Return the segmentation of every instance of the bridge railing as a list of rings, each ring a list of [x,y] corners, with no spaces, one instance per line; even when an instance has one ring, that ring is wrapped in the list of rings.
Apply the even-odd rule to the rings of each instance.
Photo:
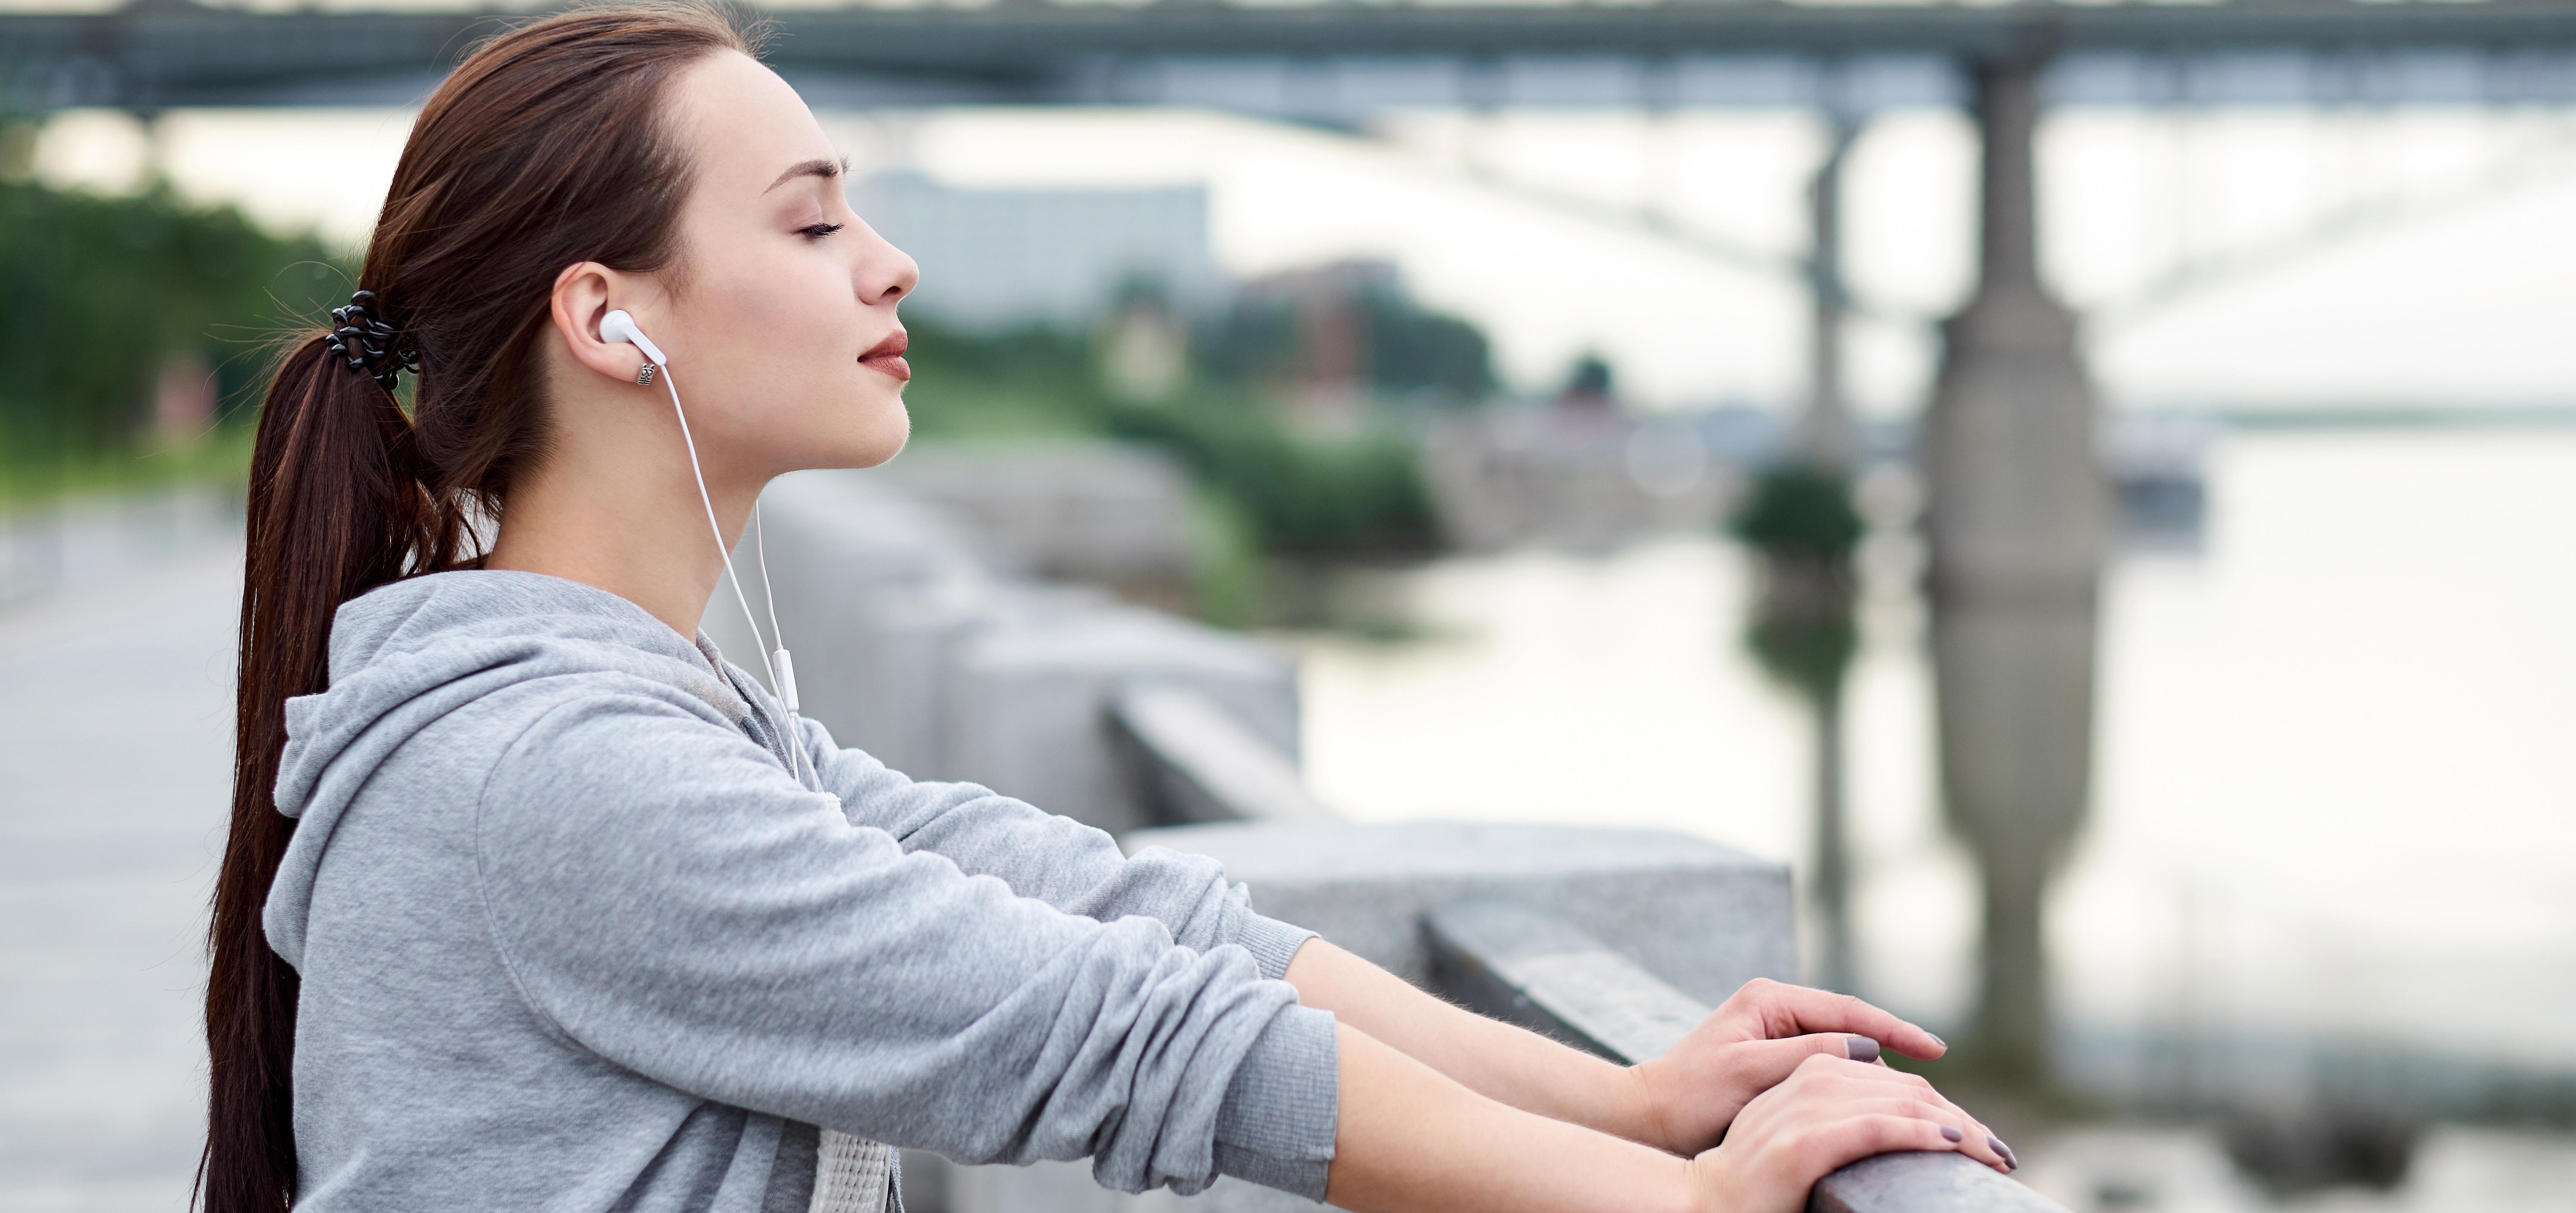
[[[974,537],[913,502],[846,475],[793,477],[772,489],[765,506],[780,617],[798,653],[808,709],[839,736],[918,776],[973,780],[1111,830],[1130,851],[1156,845],[1217,857],[1265,913],[1309,928],[1415,984],[1627,1064],[1661,1054],[1746,980],[1794,976],[1790,882],[1783,866],[1689,836],[1656,831],[1484,822],[1358,823],[1339,816],[1308,789],[1298,771],[1294,661],[1262,643],[1073,589],[1017,578],[977,557]],[[1191,1198],[1132,1197],[1098,1188],[1081,1164],[955,1168],[930,1155],[907,1155],[907,1200],[920,1213],[1132,1213],[1178,1206],[1206,1213],[1286,1213],[1323,1207],[1228,1179]],[[1890,1155],[1841,1170],[1816,1188],[1816,1213],[2045,1213],[2055,1207],[1959,1155]],[[708,615],[719,645],[746,652],[747,639],[723,635],[724,614]]]

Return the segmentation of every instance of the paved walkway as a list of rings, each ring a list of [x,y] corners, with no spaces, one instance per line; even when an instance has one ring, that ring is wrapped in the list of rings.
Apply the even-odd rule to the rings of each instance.
[[[222,841],[229,782],[233,636],[240,558],[238,543],[220,542],[0,612],[0,1210],[9,1213],[183,1210],[201,1134],[204,1063],[198,1023],[205,904]]]

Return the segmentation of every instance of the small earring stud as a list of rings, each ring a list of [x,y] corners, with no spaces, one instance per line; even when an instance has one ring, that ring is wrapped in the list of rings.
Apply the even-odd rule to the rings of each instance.
[[[648,361],[641,366],[636,381],[638,386],[650,386],[656,371],[656,365]]]

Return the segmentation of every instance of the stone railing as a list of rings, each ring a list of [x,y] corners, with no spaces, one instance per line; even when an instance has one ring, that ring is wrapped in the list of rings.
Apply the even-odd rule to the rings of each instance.
[[[979,541],[947,518],[858,474],[807,474],[778,482],[764,504],[779,615],[797,654],[806,709],[840,737],[919,777],[974,780],[1116,833],[1130,850],[1156,845],[1217,857],[1265,913],[1306,926],[1416,984],[1625,1063],[1658,1055],[1745,980],[1794,976],[1790,887],[1785,867],[1698,839],[1666,832],[1458,822],[1366,824],[1340,819],[1298,777],[1296,672],[1289,656],[1258,642],[1081,590],[1003,575],[977,555]],[[918,1213],[1114,1213],[1163,1208],[1248,1213],[1323,1207],[1228,1179],[1191,1198],[1101,1190],[1081,1164],[957,1168],[929,1155],[907,1155],[907,1197]],[[1891,1155],[1846,1168],[1818,1186],[1813,1207],[1822,1213],[1932,1213],[2054,1210],[2024,1188],[1956,1155]],[[713,610],[708,629],[728,651],[749,652],[749,640]]]

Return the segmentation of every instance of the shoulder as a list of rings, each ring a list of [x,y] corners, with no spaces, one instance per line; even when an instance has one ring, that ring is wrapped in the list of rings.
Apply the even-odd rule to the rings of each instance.
[[[806,790],[763,748],[704,704],[664,687],[617,682],[611,675],[570,679],[564,692],[507,711],[515,732],[499,749],[473,799],[473,828],[486,880],[511,872],[545,886],[573,872],[597,869],[640,876],[675,866],[721,864],[721,856],[811,829],[824,815],[841,820],[831,798]]]
[[[490,706],[491,725],[507,737],[494,759],[494,783],[540,774],[608,783],[669,779],[711,763],[728,767],[740,762],[777,770],[777,763],[716,706],[682,688],[616,671],[565,672],[518,685]]]

